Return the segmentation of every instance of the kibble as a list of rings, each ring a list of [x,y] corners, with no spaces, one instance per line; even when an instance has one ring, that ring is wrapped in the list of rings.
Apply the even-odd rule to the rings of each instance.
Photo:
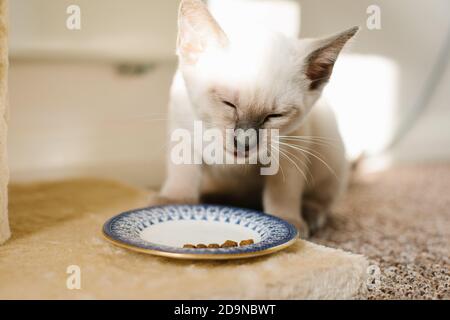
[[[249,240],[244,240],[240,241],[240,243],[230,240],[225,241],[222,245],[216,244],[216,243],[205,245],[207,244],[199,244],[195,245],[191,244],[186,244],[182,247],[188,249],[210,249],[227,248],[231,248],[241,246],[246,246],[254,244],[254,240],[252,239],[247,239]]]
[[[238,245],[238,243],[234,241],[230,240],[228,240],[224,242],[221,246],[222,248],[226,248],[237,247]]]
[[[247,239],[249,240],[244,240],[239,243],[240,246],[246,246],[254,244],[254,240],[252,239]]]

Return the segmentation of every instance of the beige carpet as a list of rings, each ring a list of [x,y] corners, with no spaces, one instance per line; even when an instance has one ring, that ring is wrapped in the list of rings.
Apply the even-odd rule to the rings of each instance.
[[[145,206],[148,193],[115,183],[96,180],[77,180],[57,183],[49,183],[25,186],[10,186],[10,213],[13,236],[4,246],[0,246],[0,299],[22,298],[91,299],[121,298],[130,299],[297,299],[305,298],[346,299],[354,297],[358,290],[366,288],[367,262],[364,257],[298,240],[294,246],[280,253],[256,259],[226,262],[206,262],[176,261],[130,252],[113,246],[103,240],[100,234],[102,223],[112,215],[130,208]],[[81,290],[67,290],[66,283],[68,276],[65,271],[73,264],[81,268]]]
[[[362,254],[369,257],[371,264],[379,264],[379,270],[373,269],[373,282],[367,293],[358,297],[373,299],[450,299],[450,165],[437,165],[433,166],[420,166],[392,169],[386,172],[368,175],[358,178],[352,186],[346,198],[338,209],[329,225],[312,239],[314,242]]]

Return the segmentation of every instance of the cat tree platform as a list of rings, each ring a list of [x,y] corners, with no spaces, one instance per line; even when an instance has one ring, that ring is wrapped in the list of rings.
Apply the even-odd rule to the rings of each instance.
[[[364,257],[300,240],[287,250],[261,258],[224,262],[203,262],[171,260],[133,252],[113,246],[102,238],[101,229],[105,220],[118,213],[133,208],[146,206],[150,192],[109,181],[101,180],[83,179],[77,180],[27,185],[10,185],[10,214],[13,237],[0,250],[0,299],[164,299],[349,299],[365,288],[368,262]],[[70,265],[80,266],[81,290],[70,290],[65,286],[69,276],[66,272]]]
[[[10,236],[10,232],[8,220],[7,202],[7,186],[9,178],[6,148],[8,109],[7,100],[8,49],[7,44],[7,23],[6,0],[0,0],[0,244],[4,243]]]

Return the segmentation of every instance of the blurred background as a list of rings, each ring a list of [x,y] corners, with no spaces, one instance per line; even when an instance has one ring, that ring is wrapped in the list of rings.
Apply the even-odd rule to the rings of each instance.
[[[165,167],[166,114],[169,88],[176,67],[175,44],[178,0],[34,0],[10,0],[10,71],[9,90],[11,110],[9,141],[9,159],[12,181],[46,180],[77,176],[95,176],[117,178],[139,186],[158,187],[164,179]],[[328,35],[356,25],[363,27],[359,36],[338,62],[332,80],[324,94],[335,110],[351,157],[356,157],[363,153],[372,159],[373,168],[379,168],[407,163],[450,161],[450,2],[446,0],[380,0],[376,1],[354,0],[209,0],[210,9],[227,30],[245,28],[250,24],[263,24],[291,36],[314,37]],[[66,26],[69,5],[78,5],[81,10],[81,30],[69,30]],[[367,22],[378,9],[381,29],[369,30]]]

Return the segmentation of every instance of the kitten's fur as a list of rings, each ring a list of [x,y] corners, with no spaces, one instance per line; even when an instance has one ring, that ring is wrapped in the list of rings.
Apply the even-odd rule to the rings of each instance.
[[[259,128],[278,128],[281,136],[304,136],[302,140],[283,140],[300,146],[309,152],[300,152],[290,147],[283,148],[291,160],[281,155],[280,160],[281,170],[275,176],[261,176],[257,165],[236,165],[211,166],[203,165],[175,165],[168,159],[168,177],[160,193],[151,200],[151,204],[184,203],[195,203],[212,199],[217,202],[218,198],[211,198],[212,193],[222,195],[222,201],[228,204],[261,207],[264,211],[295,223],[304,237],[324,224],[328,212],[345,187],[348,173],[348,168],[344,149],[334,116],[326,106],[315,105],[331,75],[335,61],[348,40],[356,34],[359,28],[354,28],[334,36],[317,40],[306,40],[290,39],[278,34],[253,35],[245,41],[230,39],[211,15],[201,0],[183,0],[180,7],[177,51],[179,58],[179,66],[171,91],[170,114],[170,129],[185,128],[192,130],[194,120],[203,120],[206,127],[215,127],[223,130],[237,127],[237,123],[244,121],[249,126],[260,124],[262,119],[271,115]],[[223,102],[235,104],[235,109]],[[307,180],[298,167],[305,173]],[[327,163],[328,168],[320,159]]]

